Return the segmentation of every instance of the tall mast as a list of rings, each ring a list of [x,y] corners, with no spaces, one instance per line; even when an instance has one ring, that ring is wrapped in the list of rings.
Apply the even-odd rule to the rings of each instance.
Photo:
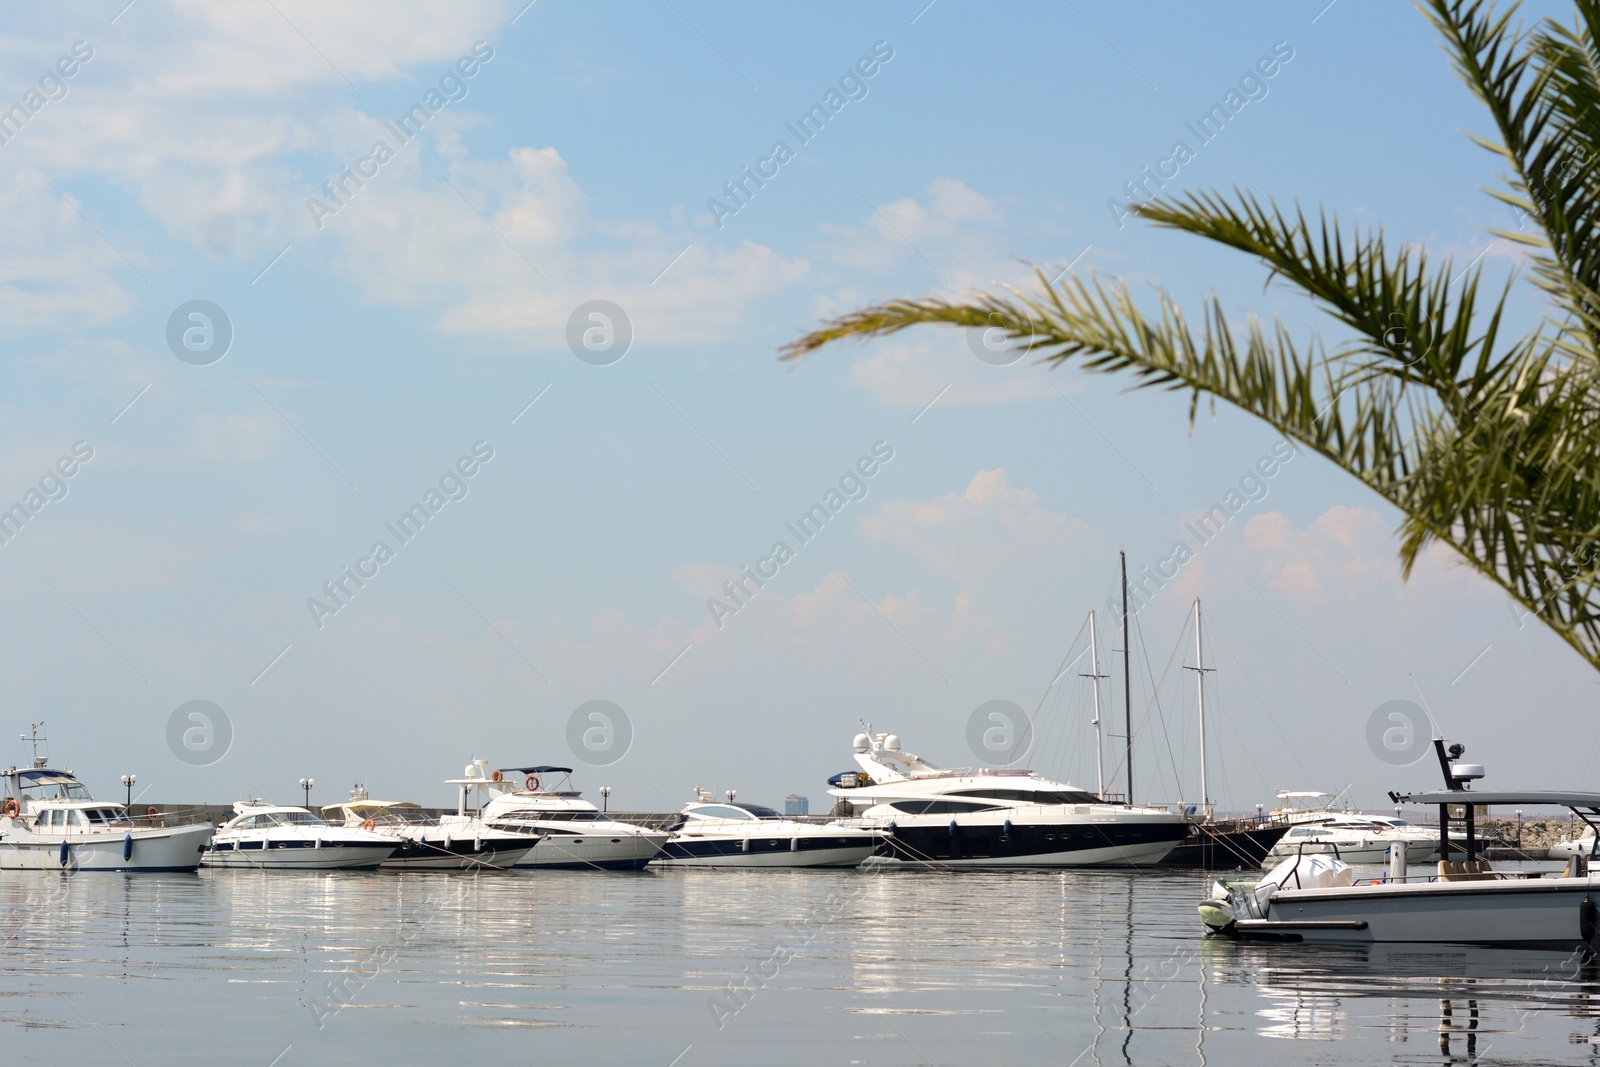
[[[1131,722],[1131,652],[1130,619],[1128,607],[1128,588],[1125,551],[1121,551],[1122,613],[1123,617],[1125,701],[1125,732],[1127,775],[1127,785],[1126,804],[1131,807],[1133,803],[1133,752]]]
[[[1091,672],[1086,676],[1092,680],[1094,713],[1093,722],[1096,740],[1097,795],[1103,795],[1105,788],[1103,769],[1103,749],[1101,721],[1100,680],[1109,676],[1099,672],[1096,633],[1096,612],[1091,609],[1089,613],[1089,631],[1091,646]]]
[[[1200,759],[1200,784],[1202,795],[1202,810],[1209,819],[1211,809],[1207,781],[1206,742],[1203,675],[1216,669],[1203,667],[1201,631],[1201,601],[1197,597],[1194,602],[1194,614],[1196,666],[1188,669],[1195,670],[1196,676],[1199,723]]]

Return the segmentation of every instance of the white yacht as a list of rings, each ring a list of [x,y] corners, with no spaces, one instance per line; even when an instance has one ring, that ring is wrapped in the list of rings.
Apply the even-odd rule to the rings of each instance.
[[[539,833],[490,827],[479,817],[480,804],[469,803],[469,792],[478,788],[482,770],[474,764],[467,767],[465,778],[447,781],[459,787],[457,813],[430,817],[415,803],[370,799],[364,786],[357,785],[344,803],[323,806],[322,811],[330,821],[398,837],[402,845],[381,865],[386,869],[393,868],[419,870],[508,869],[521,861],[540,839]]]
[[[869,732],[854,737],[855,758],[861,770],[832,776],[829,793],[838,799],[835,814],[858,816],[867,825],[888,832],[887,857],[898,861],[986,867],[1062,867],[1092,865],[1144,866],[1159,863],[1191,830],[1187,818],[1165,808],[1118,805],[1071,785],[1044,779],[1025,769],[943,769],[902,748],[897,735]]]
[[[304,807],[275,805],[261,800],[237,801],[233,806],[236,816],[216,831],[209,847],[201,855],[201,866],[211,867],[319,870],[342,869],[375,869],[402,845],[401,838],[364,829],[330,825]]]
[[[485,824],[493,828],[542,834],[542,839],[515,866],[520,869],[642,870],[648,862],[660,855],[669,835],[664,832],[613,820],[571,788],[571,768],[551,766],[505,768],[488,773],[485,761],[474,761],[479,776],[459,783],[480,787],[493,798],[478,813]]]
[[[134,818],[123,803],[94,800],[72,772],[47,768],[44,757],[36,757],[33,768],[4,770],[6,796],[0,804],[0,870],[37,869],[83,871],[194,871],[214,831],[211,822],[169,823],[170,817],[152,814]]]
[[[1437,828],[1414,824],[1394,816],[1342,813],[1317,823],[1292,827],[1269,853],[1269,859],[1275,861],[1298,855],[1329,854],[1349,864],[1382,864],[1387,862],[1393,843],[1398,840],[1406,842],[1408,862],[1415,864],[1434,862],[1440,858],[1440,836]],[[1464,834],[1453,834],[1453,841],[1464,841]]]
[[[652,866],[751,868],[856,867],[872,855],[885,840],[882,831],[837,823],[819,824],[788,820],[771,808],[743,803],[714,803],[711,793],[697,788],[697,801],[684,806],[661,855],[651,861]]]
[[[1475,824],[1478,809],[1493,806],[1537,807],[1546,805],[1566,807],[1592,829],[1600,824],[1600,793],[1472,790],[1469,784],[1485,775],[1481,765],[1458,762],[1464,749],[1435,738],[1434,743],[1446,784],[1445,790],[1391,795],[1394,802],[1438,806],[1445,852],[1434,875],[1408,873],[1405,841],[1393,844],[1389,869],[1382,878],[1358,879],[1350,865],[1330,855],[1291,856],[1258,882],[1219,881],[1199,908],[1201,919],[1212,932],[1241,938],[1310,943],[1443,943],[1512,947],[1595,950],[1600,947],[1600,911],[1593,897],[1600,893],[1600,875],[1590,874],[1584,856],[1571,856],[1565,869],[1496,871],[1480,856]],[[1453,817],[1464,822],[1465,846],[1458,854],[1451,828]]]

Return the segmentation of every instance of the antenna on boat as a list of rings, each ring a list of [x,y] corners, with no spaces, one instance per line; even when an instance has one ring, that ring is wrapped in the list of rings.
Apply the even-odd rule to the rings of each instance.
[[[1126,550],[1119,552],[1121,563],[1122,606],[1124,649],[1125,731],[1127,774],[1127,787],[1126,804],[1131,807],[1133,803],[1133,752],[1131,722],[1131,652],[1130,619],[1128,608],[1128,587],[1126,563]]]
[[[37,723],[30,723],[30,734],[20,736],[21,740],[31,742],[33,757],[33,765],[34,769],[43,768],[48,762],[48,756],[41,757],[38,752],[40,743],[46,743],[46,738],[39,731],[44,725],[44,720]]]
[[[1209,819],[1211,812],[1211,804],[1208,792],[1207,777],[1205,719],[1203,695],[1204,691],[1204,673],[1214,672],[1216,668],[1204,668],[1203,663],[1201,636],[1201,603],[1198,597],[1194,600],[1194,611],[1196,666],[1183,669],[1196,671],[1197,697],[1199,720],[1200,784],[1202,796],[1202,809]]]
[[[1091,608],[1088,621],[1091,650],[1091,673],[1079,675],[1092,679],[1094,716],[1092,722],[1095,729],[1096,745],[1097,795],[1103,795],[1105,790],[1103,767],[1103,749],[1101,723],[1100,680],[1109,677],[1099,671],[1096,635],[1096,612]]]

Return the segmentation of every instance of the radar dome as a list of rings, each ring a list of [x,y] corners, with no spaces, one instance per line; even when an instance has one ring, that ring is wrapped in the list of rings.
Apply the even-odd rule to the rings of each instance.
[[[473,778],[477,777],[477,768],[475,764],[470,764],[463,770],[463,778]]]
[[[870,747],[870,741],[869,736],[863,733],[855,736],[853,743],[853,748],[856,753],[864,753],[868,751]]]
[[[897,735],[891,734],[887,734],[884,740],[884,748],[889,751],[900,751],[900,740]]]

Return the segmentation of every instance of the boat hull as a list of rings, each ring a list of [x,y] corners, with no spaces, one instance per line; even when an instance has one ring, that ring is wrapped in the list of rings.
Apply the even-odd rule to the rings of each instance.
[[[201,867],[276,870],[374,870],[396,850],[393,844],[351,844],[323,843],[319,848],[311,841],[268,842],[271,847],[262,848],[255,842],[250,842],[247,847],[237,847],[230,843],[215,843],[201,855]]]
[[[1260,868],[1269,854],[1290,827],[1284,825],[1227,829],[1199,826],[1161,861],[1161,865],[1215,869]]]
[[[993,820],[960,822],[954,820],[931,823],[920,817],[914,822],[896,820],[881,855],[893,861],[971,867],[1153,866],[1161,862],[1190,831],[1189,824],[1178,820],[1027,824],[1010,826]]]
[[[510,869],[523,859],[533,847],[525,841],[475,843],[473,838],[456,840],[423,840],[409,843],[394,851],[381,865],[383,869],[425,870]]]
[[[650,862],[654,867],[766,868],[856,867],[874,854],[880,844],[876,836],[856,835],[852,837],[833,836],[762,838],[720,838],[669,840],[660,856]]]
[[[602,835],[567,835],[552,833],[532,848],[514,865],[515,869],[618,870],[641,870],[653,859],[660,856],[667,840],[667,834],[629,834],[618,837]]]
[[[1600,878],[1581,877],[1409,883],[1276,892],[1263,919],[1237,921],[1231,932],[1240,938],[1289,940],[1310,943],[1440,943],[1512,947],[1566,949],[1600,941],[1595,928]]]
[[[198,867],[204,849],[211,839],[214,829],[210,822],[185,826],[135,829],[118,833],[94,834],[70,834],[53,838],[14,828],[0,843],[0,870],[53,870],[124,872],[189,872]],[[67,846],[64,855],[61,847],[64,840]]]

